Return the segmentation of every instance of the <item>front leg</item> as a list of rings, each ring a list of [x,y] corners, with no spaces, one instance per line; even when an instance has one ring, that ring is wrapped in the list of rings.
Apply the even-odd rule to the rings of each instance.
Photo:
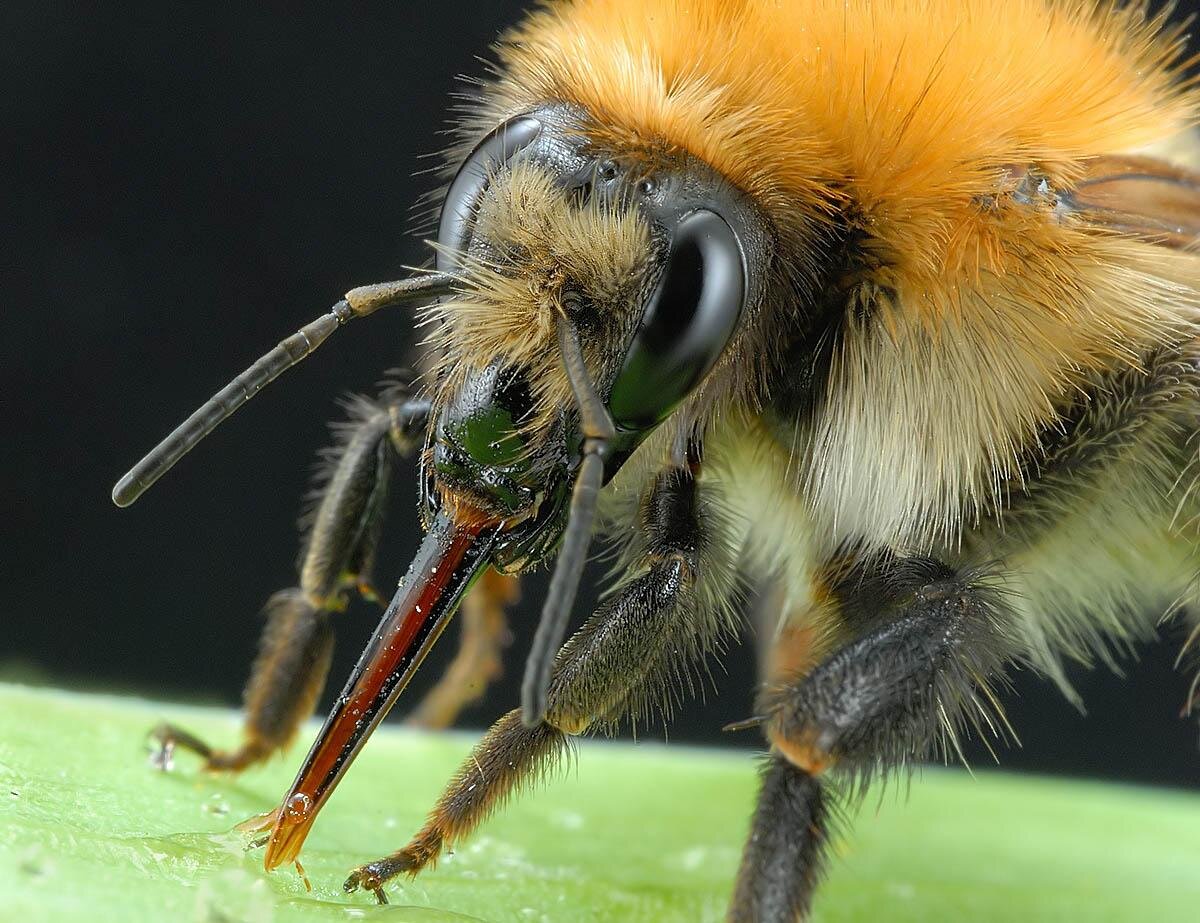
[[[733,561],[705,531],[706,516],[693,472],[685,467],[671,467],[657,477],[642,507],[642,541],[638,542],[639,563],[620,591],[595,612],[557,654],[550,684],[546,719],[532,728],[523,725],[519,709],[508,713],[492,726],[452,778],[422,828],[402,850],[356,869],[345,883],[346,890],[369,889],[384,903],[383,884],[400,873],[413,875],[435,862],[444,849],[464,839],[493,811],[526,784],[544,777],[568,747],[569,736],[599,725],[609,726],[631,711],[637,715],[657,706],[666,711],[671,682],[687,674],[689,662],[716,648],[735,629],[723,602],[733,581]]]
[[[934,751],[955,752],[957,734],[964,724],[994,726],[1000,716],[987,682],[999,676],[1012,647],[1005,597],[987,573],[954,570],[926,558],[861,560],[826,577],[850,640],[806,674],[766,691],[759,706],[772,751],[728,918],[731,923],[792,923],[805,917],[821,873],[824,848],[829,838],[830,794],[822,778],[830,768],[847,774],[853,789],[861,791],[876,774],[928,757]]]

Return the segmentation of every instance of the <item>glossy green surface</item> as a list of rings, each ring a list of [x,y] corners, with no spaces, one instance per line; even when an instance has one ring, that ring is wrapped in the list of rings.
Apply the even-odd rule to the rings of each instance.
[[[676,747],[585,744],[558,780],[514,804],[453,856],[412,884],[391,885],[392,906],[376,908],[368,895],[345,895],[339,887],[350,867],[399,847],[419,824],[443,781],[470,747],[470,737],[383,730],[376,735],[316,824],[302,857],[314,889],[310,895],[292,872],[263,873],[259,853],[244,853],[234,823],[275,806],[303,755],[300,749],[236,780],[202,776],[185,753],[171,775],[148,768],[143,734],[167,716],[221,743],[235,740],[238,719],[231,712],[0,685],[0,920],[25,922],[95,920],[237,923],[364,920],[394,923],[569,921],[573,923],[693,923],[722,920],[755,789],[753,760],[743,756]],[[901,786],[866,804],[849,835],[840,837],[832,877],[817,902],[820,921],[1178,921],[1200,919],[1200,797],[1180,793],[953,771],[929,771],[904,798]]]

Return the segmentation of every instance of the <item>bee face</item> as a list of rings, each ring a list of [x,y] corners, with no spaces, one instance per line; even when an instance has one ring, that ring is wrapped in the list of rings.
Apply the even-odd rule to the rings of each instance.
[[[577,329],[589,373],[617,429],[605,456],[605,475],[610,478],[650,432],[696,397],[700,385],[724,359],[737,352],[762,302],[768,247],[764,223],[752,203],[694,158],[644,151],[602,149],[590,139],[583,115],[567,106],[546,106],[514,117],[486,135],[468,155],[448,188],[439,226],[438,267],[459,279],[456,294],[430,307],[440,359],[435,400],[439,413],[427,447],[427,496],[435,508],[443,491],[502,518],[536,517],[548,496],[558,498],[579,460],[580,435],[556,334],[560,322]]]

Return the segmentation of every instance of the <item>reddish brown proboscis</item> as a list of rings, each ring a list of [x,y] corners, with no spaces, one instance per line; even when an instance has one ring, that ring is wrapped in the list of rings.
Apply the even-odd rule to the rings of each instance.
[[[438,514],[404,579],[321,730],[293,784],[277,810],[265,818],[259,829],[271,828],[263,861],[267,871],[296,860],[317,815],[377,725],[386,715],[444,629],[467,587],[488,563],[490,551],[501,524],[459,506],[453,518],[445,513]]]

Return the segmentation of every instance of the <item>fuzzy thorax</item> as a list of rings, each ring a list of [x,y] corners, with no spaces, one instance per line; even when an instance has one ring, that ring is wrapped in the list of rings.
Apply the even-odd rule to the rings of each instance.
[[[583,311],[573,319],[584,331],[585,351],[594,376],[602,381],[618,357],[603,350],[604,344],[622,344],[639,314],[653,249],[648,225],[635,209],[575,200],[545,170],[530,164],[517,164],[494,177],[475,217],[471,251],[459,255],[461,284],[455,296],[432,306],[428,312],[435,328],[430,340],[440,356],[439,399],[448,401],[466,379],[499,357],[526,371],[537,409],[535,421],[543,422],[573,403],[557,345],[556,322],[565,310]]]

